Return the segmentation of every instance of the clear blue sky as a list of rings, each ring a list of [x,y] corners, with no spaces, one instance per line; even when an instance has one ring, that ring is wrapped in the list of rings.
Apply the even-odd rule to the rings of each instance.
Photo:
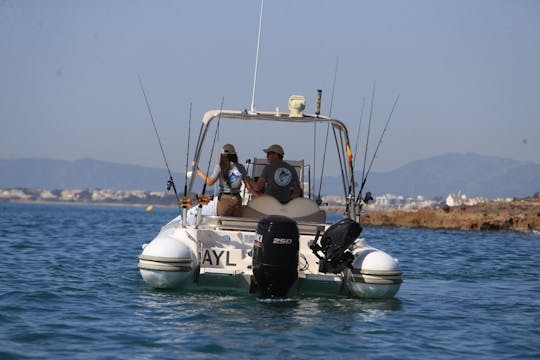
[[[374,81],[376,89],[372,144],[376,139],[398,93],[401,98],[373,169],[377,171],[394,169],[411,161],[451,152],[471,152],[540,163],[540,1],[454,0],[365,1],[265,0],[261,54],[255,104],[258,110],[286,109],[290,94],[302,94],[308,99],[308,112],[312,112],[316,89],[324,90],[323,113],[328,114],[334,69],[339,58],[332,115],[348,123],[354,144],[362,99],[369,105]],[[86,157],[115,162],[164,167],[138,82],[138,74],[142,76],[169,162],[176,171],[185,167],[185,132],[189,102],[193,103],[193,132],[205,110],[219,108],[222,97],[227,109],[250,108],[260,1],[253,0],[209,1],[140,1],[0,0],[0,158],[42,157],[72,160]],[[282,140],[276,136],[239,130],[243,143],[233,139],[243,157],[262,155],[261,148]],[[287,154],[294,158],[298,150],[311,144],[312,133],[295,135],[296,144],[285,144]],[[220,143],[230,141],[225,132]]]

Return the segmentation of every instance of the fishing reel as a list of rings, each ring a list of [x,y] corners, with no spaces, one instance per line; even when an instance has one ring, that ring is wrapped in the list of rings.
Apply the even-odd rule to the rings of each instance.
[[[367,191],[363,200],[365,204],[368,204],[369,202],[374,200],[374,199],[371,192]]]
[[[184,197],[180,198],[179,203],[182,208],[188,208],[192,207],[193,201],[193,199],[189,197],[185,196],[187,197]]]
[[[371,192],[367,191],[364,197],[362,197],[362,193],[360,191],[356,200],[357,204],[361,207],[363,204],[367,204],[366,205],[370,202],[374,200],[374,199]]]
[[[211,201],[213,197],[210,197],[212,196],[202,194],[198,194],[197,197],[197,201],[200,206],[208,205],[210,201]]]
[[[373,201],[374,199],[371,192],[368,191],[363,198],[361,192],[359,193],[356,201],[356,205],[358,208],[359,212],[362,211],[362,208],[364,204],[366,205]]]
[[[350,250],[351,245],[355,242],[362,230],[362,228],[359,223],[349,218],[345,218],[329,227],[322,236],[320,243],[319,242],[320,233],[317,233],[316,237],[310,246],[315,256],[319,257],[319,272],[326,273],[331,272],[337,274],[348,268],[352,269],[352,264],[354,260],[354,256]]]

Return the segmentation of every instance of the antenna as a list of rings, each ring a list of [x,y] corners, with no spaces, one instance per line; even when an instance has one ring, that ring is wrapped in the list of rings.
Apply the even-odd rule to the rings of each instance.
[[[260,44],[260,40],[262,24],[262,20],[263,10],[264,0],[261,0],[260,14],[259,23],[257,46],[255,64],[254,76],[252,94],[251,104],[250,111],[252,113],[256,112],[255,111],[254,103],[255,99],[256,84],[257,78],[258,63]]]

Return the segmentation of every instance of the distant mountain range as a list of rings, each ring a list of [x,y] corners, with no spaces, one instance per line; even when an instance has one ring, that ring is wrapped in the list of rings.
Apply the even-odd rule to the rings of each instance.
[[[57,160],[40,158],[9,159],[0,159],[0,188],[11,188],[16,187],[38,189],[88,189],[92,188],[109,189],[118,189],[163,190],[169,177],[167,170],[155,168],[101,161],[90,159],[82,159],[73,161]],[[177,181],[184,178],[184,174],[173,173],[173,177]]]
[[[365,190],[377,195],[388,193],[410,196],[422,195],[428,199],[436,196],[445,197],[450,193],[462,193],[470,197],[479,196],[488,198],[507,197],[526,197],[540,191],[540,163],[529,163],[489,156],[468,153],[466,154],[448,154],[411,162],[395,170],[384,172],[373,172],[368,179]],[[114,163],[89,159],[70,161],[35,158],[23,159],[0,159],[0,188],[63,189],[88,189],[92,188],[117,189],[164,190],[169,177],[168,172],[164,169]],[[323,183],[323,195],[342,194],[341,178],[326,176]],[[173,173],[179,191],[183,188],[184,174]],[[360,173],[356,180],[360,182]]]
[[[524,162],[501,158],[468,153],[469,154],[448,154],[412,162],[395,170],[389,172],[373,174],[372,178],[368,179],[369,185],[368,190],[372,184],[375,193],[386,192],[411,195],[422,195],[430,197],[439,196],[445,196],[449,193],[456,193],[460,192],[469,196],[479,196],[488,198],[507,197],[526,197],[540,191],[540,164],[536,163]]]

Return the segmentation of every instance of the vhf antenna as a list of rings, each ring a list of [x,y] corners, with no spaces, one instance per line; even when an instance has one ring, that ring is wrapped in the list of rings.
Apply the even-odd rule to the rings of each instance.
[[[253,113],[255,112],[255,104],[254,106],[255,99],[256,83],[257,79],[258,63],[259,54],[260,42],[262,24],[262,20],[263,10],[264,0],[261,0],[260,16],[259,21],[259,25],[257,42],[257,46],[255,63],[254,76],[252,94],[250,112]]]

